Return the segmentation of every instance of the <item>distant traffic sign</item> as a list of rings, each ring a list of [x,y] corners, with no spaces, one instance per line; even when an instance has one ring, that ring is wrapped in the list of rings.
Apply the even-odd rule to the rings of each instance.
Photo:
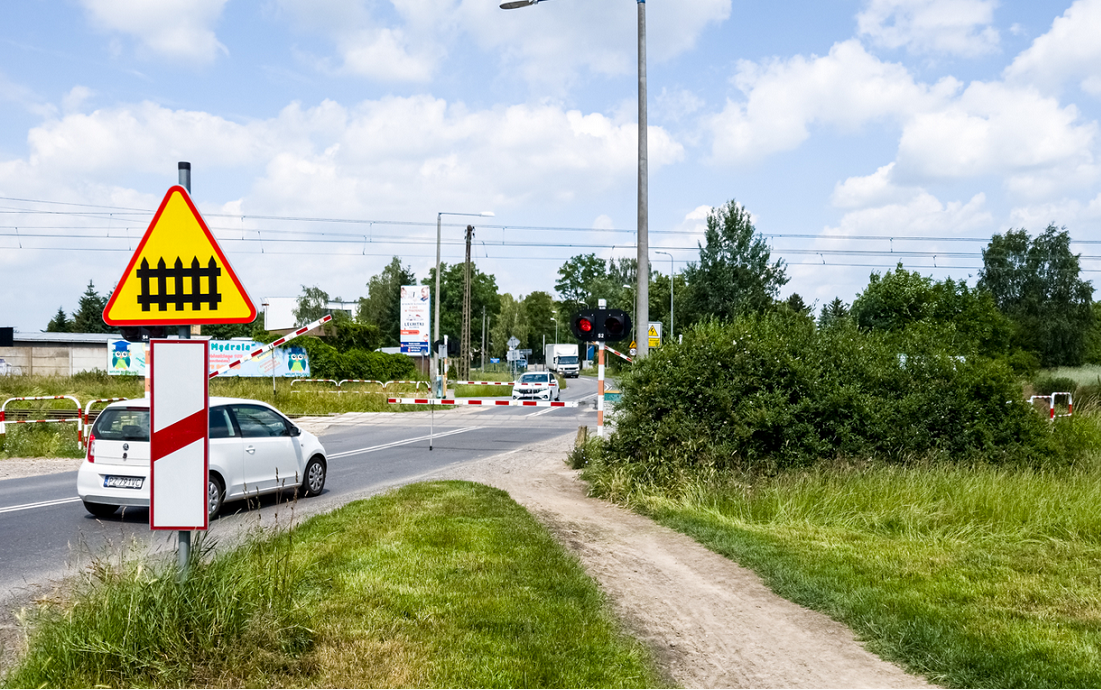
[[[661,347],[662,342],[662,322],[650,322],[648,330],[648,347],[653,348]]]
[[[174,185],[167,192],[103,312],[104,322],[117,326],[131,326],[248,323],[256,318],[256,309],[185,189]]]

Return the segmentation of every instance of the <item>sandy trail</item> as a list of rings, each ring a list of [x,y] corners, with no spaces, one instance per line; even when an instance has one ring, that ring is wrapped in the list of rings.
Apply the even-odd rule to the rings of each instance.
[[[882,688],[932,687],[923,680],[867,652],[845,625],[774,595],[754,573],[710,551],[688,537],[619,507],[587,496],[587,486],[563,463],[574,441],[570,435],[518,451],[455,467],[431,477],[465,479],[501,488],[538,517],[572,551],[603,588],[616,611],[632,633],[649,645],[672,680],[685,687]]]

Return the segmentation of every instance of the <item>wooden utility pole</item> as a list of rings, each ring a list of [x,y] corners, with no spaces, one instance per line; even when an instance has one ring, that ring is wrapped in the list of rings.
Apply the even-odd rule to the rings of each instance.
[[[466,245],[464,279],[464,288],[461,345],[459,376],[464,380],[470,380],[471,348],[470,334],[471,322],[471,246],[474,228],[471,224],[466,227]]]

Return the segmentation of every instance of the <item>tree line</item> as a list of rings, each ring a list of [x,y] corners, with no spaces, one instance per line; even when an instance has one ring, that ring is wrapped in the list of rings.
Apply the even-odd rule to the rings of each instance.
[[[817,315],[798,293],[778,300],[779,291],[789,280],[783,259],[773,259],[767,242],[755,228],[749,211],[733,200],[709,212],[698,259],[671,277],[650,268],[649,319],[665,324],[665,339],[673,339],[669,292],[673,290],[676,333],[708,320],[728,321],[742,315],[786,308],[814,320],[821,329],[847,319],[866,330],[897,330],[915,323],[951,324],[960,341],[974,342],[985,355],[1010,357],[1017,369],[1101,363],[1101,303],[1092,302],[1093,286],[1081,278],[1080,255],[1072,254],[1067,229],[1051,225],[1034,238],[1021,228],[994,235],[983,253],[983,266],[975,288],[949,277],[939,282],[898,265],[894,270],[871,274],[864,290],[849,305],[839,297],[822,306]],[[510,336],[537,353],[545,342],[570,342],[569,317],[579,309],[596,307],[598,299],[606,299],[608,306],[634,312],[637,261],[625,258],[605,260],[592,253],[570,257],[557,270],[554,292],[534,291],[525,296],[499,292],[496,277],[471,266],[471,344],[480,353],[484,322],[488,356],[503,357]],[[340,349],[373,349],[400,345],[400,287],[418,283],[415,273],[396,256],[378,273],[367,280],[353,317],[337,312],[331,334]],[[60,307],[45,329],[49,332],[111,332],[100,316],[110,295],[99,296],[91,280],[71,317]],[[460,338],[464,276],[464,263],[441,264],[440,284],[441,332],[456,340]],[[302,286],[295,315],[300,326],[328,313],[329,294],[319,286]],[[251,324],[204,327],[204,333],[221,338],[255,335],[262,330],[260,320]],[[420,282],[435,289],[435,267]]]

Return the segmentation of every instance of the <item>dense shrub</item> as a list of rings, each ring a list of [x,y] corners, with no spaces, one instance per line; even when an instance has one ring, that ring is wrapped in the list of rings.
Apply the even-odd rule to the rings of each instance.
[[[778,312],[741,318],[729,324],[704,323],[686,333],[682,346],[671,343],[655,351],[621,379],[622,396],[616,430],[603,454],[607,461],[633,463],[658,480],[663,472],[683,467],[763,469],[806,466],[840,457],[876,457],[895,461],[938,456],[958,461],[1030,460],[1054,451],[1048,423],[1024,404],[1016,378],[1005,364],[975,354],[946,349],[942,327],[921,322],[893,332],[862,331],[850,323],[819,330],[809,320]]]
[[[1078,383],[1075,379],[1067,377],[1045,376],[1040,376],[1033,380],[1032,386],[1036,395],[1049,395],[1056,392],[1068,392],[1073,394],[1077,391]]]
[[[381,380],[410,379],[416,378],[416,368],[411,358],[405,355],[370,352],[358,349],[352,349],[342,352],[318,339],[305,337],[294,340],[294,345],[305,348],[309,357],[312,376],[316,378]]]

